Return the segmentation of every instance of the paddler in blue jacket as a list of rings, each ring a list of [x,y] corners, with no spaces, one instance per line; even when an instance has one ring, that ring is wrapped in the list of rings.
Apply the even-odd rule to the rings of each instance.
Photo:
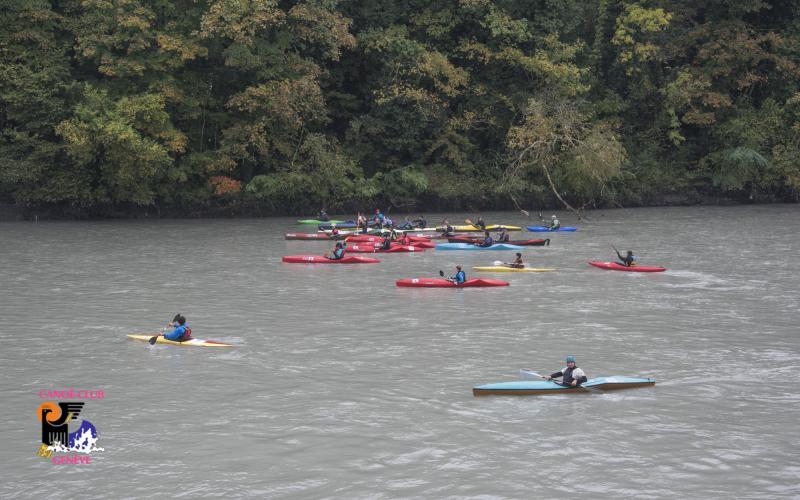
[[[494,241],[490,235],[490,234],[487,230],[485,233],[485,237],[483,242],[477,244],[477,246],[484,247],[484,248],[489,247],[491,247],[494,243]]]
[[[466,280],[465,274],[460,265],[457,265],[456,268],[457,272],[455,276],[452,276],[446,279],[458,285],[462,285]]]
[[[318,216],[318,220],[326,222],[331,220],[327,213],[325,208],[322,208],[319,213]]]
[[[562,377],[561,385],[576,387],[586,382],[587,378],[583,370],[577,367],[576,362],[576,358],[572,355],[568,355],[566,358],[567,367],[560,371],[544,377],[546,380],[550,380],[554,378]]]
[[[379,210],[381,209],[376,209],[375,211],[375,215],[373,216],[373,220],[378,228],[382,228],[384,223],[385,218],[384,214]]]
[[[168,327],[175,328],[170,332],[165,332],[163,335],[166,340],[179,342],[191,339],[191,330],[186,323],[186,318],[180,314],[177,314],[174,318],[172,322],[167,325]]]
[[[343,258],[345,254],[346,250],[345,245],[341,242],[337,242],[333,250],[329,255],[324,256],[330,260],[339,260]]]
[[[620,264],[626,267],[636,267],[636,258],[633,253],[633,252],[629,250],[624,258],[619,251],[616,251],[617,255],[620,260]]]

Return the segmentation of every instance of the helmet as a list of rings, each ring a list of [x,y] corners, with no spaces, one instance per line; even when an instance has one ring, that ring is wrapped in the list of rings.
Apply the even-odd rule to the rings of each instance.
[[[574,363],[576,362],[576,359],[574,355],[568,355],[566,358],[566,362],[569,363],[571,362]]]
[[[556,215],[552,215],[551,218],[555,219],[556,217]]]

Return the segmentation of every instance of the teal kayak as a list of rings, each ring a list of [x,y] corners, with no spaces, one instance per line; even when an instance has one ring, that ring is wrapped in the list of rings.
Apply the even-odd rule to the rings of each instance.
[[[525,247],[503,243],[495,244],[489,247],[484,247],[477,245],[466,243],[444,243],[435,245],[437,250],[524,250]]]
[[[527,380],[496,383],[477,386],[473,388],[473,396],[496,395],[535,395],[565,393],[581,393],[592,392],[596,390],[615,390],[655,385],[655,379],[618,376],[592,378],[580,386],[574,387],[568,387],[556,382],[547,380]]]
[[[318,225],[325,224],[337,224],[345,222],[346,221],[339,220],[335,220],[323,221],[315,219],[303,219],[296,221],[300,224]]]

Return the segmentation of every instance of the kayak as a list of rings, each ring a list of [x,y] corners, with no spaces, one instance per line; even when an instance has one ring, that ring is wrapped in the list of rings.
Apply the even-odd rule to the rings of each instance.
[[[545,272],[558,271],[554,268],[513,268],[505,266],[481,266],[477,267],[473,267],[474,270],[482,272]]]
[[[233,347],[233,345],[212,340],[208,340],[193,338],[189,340],[181,342],[173,341],[165,339],[163,336],[158,336],[156,342],[156,343],[177,345],[182,346],[213,347]],[[155,335],[151,334],[131,334],[126,336],[131,339],[147,341]]]
[[[346,236],[341,234],[335,236],[324,233],[285,233],[285,240],[322,240],[326,241],[337,240],[346,238]]]
[[[379,259],[357,256],[349,256],[345,255],[342,259],[329,259],[323,256],[315,255],[294,255],[290,256],[284,256],[282,259],[283,262],[288,263],[319,264],[358,264],[379,263]]]
[[[493,245],[489,247],[483,247],[467,243],[445,243],[441,244],[436,244],[436,250],[521,250],[525,247],[501,243]]]
[[[339,222],[335,222],[337,229],[341,229],[350,228],[350,229],[358,227],[356,221],[341,221]],[[334,222],[323,222],[319,221],[318,228],[319,230],[324,231],[333,229]]]
[[[567,393],[586,393],[598,390],[615,390],[649,386],[655,385],[655,378],[644,378],[617,376],[601,377],[590,379],[579,387],[567,387],[553,381],[536,380],[513,381],[481,385],[473,388],[473,396],[496,395],[512,395],[516,396]]]
[[[361,243],[367,242],[370,243],[382,243],[383,239],[381,236],[373,235],[354,235],[352,236],[348,236],[345,240],[346,242]],[[408,240],[414,243],[431,243],[429,238],[424,237],[412,236],[408,236]]]
[[[530,232],[573,232],[578,229],[575,227],[560,227],[559,229],[553,230],[547,227],[543,226],[527,226],[526,229]]]
[[[500,280],[479,278],[467,280],[463,284],[459,285],[443,278],[409,278],[396,281],[396,286],[401,287],[439,288],[460,288],[483,287],[491,287],[508,286],[510,283]]]
[[[424,251],[424,249],[416,246],[394,245],[394,244],[387,250],[380,249],[380,248],[367,243],[365,244],[360,244],[350,245],[346,248],[348,252],[361,253],[401,253],[416,252],[418,253]]]
[[[630,267],[624,266],[615,262],[609,262],[589,261],[588,263],[592,266],[607,270],[623,271],[628,272],[662,272],[666,271],[666,268],[654,266],[639,266],[639,265]]]
[[[549,246],[550,239],[531,239],[527,240],[512,240],[507,242],[507,244],[515,245],[520,246]],[[483,238],[471,237],[453,237],[448,239],[448,243],[472,243],[481,242]]]
[[[337,224],[345,222],[346,221],[340,220],[335,220],[323,221],[315,219],[305,219],[296,221],[300,224],[311,224],[315,225],[326,224]]]
[[[479,227],[472,225],[457,225],[452,227],[457,231],[466,231],[470,232],[481,231],[497,231],[504,228],[508,231],[519,231],[522,229],[520,226],[502,225],[488,225],[483,229]],[[444,230],[443,226],[441,229]]]

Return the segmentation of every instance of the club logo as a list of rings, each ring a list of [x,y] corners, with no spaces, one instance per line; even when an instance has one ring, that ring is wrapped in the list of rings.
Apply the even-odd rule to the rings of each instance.
[[[45,401],[40,404],[36,413],[41,426],[41,444],[38,452],[39,456],[49,459],[55,464],[87,464],[91,462],[89,456],[92,452],[103,451],[97,444],[99,437],[98,431],[90,421],[84,418],[74,430],[70,431],[70,424],[78,421],[84,412],[86,403],[81,401]],[[78,391],[82,392],[94,392],[92,391]]]

